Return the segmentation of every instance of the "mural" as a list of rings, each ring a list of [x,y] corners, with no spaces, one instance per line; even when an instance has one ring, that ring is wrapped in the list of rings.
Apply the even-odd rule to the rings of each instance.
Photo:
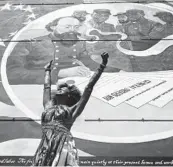
[[[39,42],[21,42],[15,47],[8,60],[7,69],[8,78],[11,84],[41,84],[43,81],[43,76],[42,67],[54,57],[54,66],[60,70],[58,76],[60,78],[79,76],[87,76],[90,70],[94,71],[99,63],[100,61],[100,55],[104,50],[110,53],[109,67],[106,70],[106,72],[117,72],[121,71],[132,72],[145,72],[171,70],[173,69],[172,54],[172,47],[170,43],[165,44],[163,40],[171,38],[172,32],[172,27],[173,13],[166,11],[156,11],[153,15],[149,13],[149,17],[145,15],[146,11],[139,9],[131,9],[127,10],[123,13],[117,13],[115,9],[94,8],[94,9],[90,14],[86,7],[86,10],[74,10],[72,15],[56,18],[44,27],[48,31],[48,35],[41,34],[42,36],[33,39]],[[85,66],[79,66],[79,61]]]
[[[42,101],[44,78],[44,66],[53,59],[52,82],[52,89],[56,89],[56,85],[62,82],[65,82],[73,85],[74,83],[83,91],[91,76],[98,68],[101,62],[101,54],[106,51],[109,55],[108,64],[93,91],[92,96],[83,112],[74,124],[72,131],[80,156],[131,156],[134,149],[133,156],[172,156],[171,148],[173,132],[172,127],[172,122],[163,121],[173,119],[172,110],[173,90],[172,81],[173,59],[172,55],[173,51],[173,16],[172,7],[168,5],[160,3],[143,4],[131,3],[82,4],[62,7],[60,8],[53,6],[45,7],[42,12],[41,7],[23,5],[13,6],[8,3],[0,10],[6,15],[11,9],[17,15],[18,10],[31,13],[29,14],[27,20],[23,14],[21,18],[20,23],[16,21],[13,28],[8,25],[6,31],[5,26],[1,28],[4,35],[4,39],[0,39],[0,46],[7,46],[4,50],[1,63],[1,70],[0,105],[2,109],[1,117],[4,119],[20,117],[34,120],[32,123],[24,121],[19,124],[14,125],[16,133],[10,132],[8,136],[3,138],[0,144],[0,150],[6,149],[11,155],[18,154],[16,147],[23,143],[24,148],[22,154],[32,156],[35,152],[41,137],[40,120],[43,110]],[[5,32],[7,31],[15,31],[10,34],[10,39],[6,39]],[[3,122],[1,131],[5,137],[4,123]],[[149,120],[162,120],[162,123],[158,123]],[[164,148],[162,144],[163,140],[167,141]],[[39,8],[38,13],[32,12]],[[20,25],[23,20],[25,25]],[[141,148],[145,148],[142,154]],[[8,149],[11,145],[12,151]],[[20,133],[16,130],[20,128]],[[0,151],[0,156],[4,154]],[[8,131],[12,128],[9,126]]]

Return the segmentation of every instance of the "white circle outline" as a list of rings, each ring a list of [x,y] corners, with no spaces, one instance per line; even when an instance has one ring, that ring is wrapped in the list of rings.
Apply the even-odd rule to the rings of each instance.
[[[105,136],[91,135],[87,133],[72,131],[74,137],[81,139],[98,142],[107,143],[139,143],[153,141],[159,140],[171,137],[173,136],[173,130],[169,130],[169,131],[157,133],[157,134],[146,135],[138,137],[113,137]],[[9,84],[6,71],[7,60],[10,55],[10,54],[18,42],[10,42],[3,55],[1,63],[1,75],[2,83],[6,92],[10,98],[17,108],[27,115],[30,118],[34,120],[37,120],[41,118],[36,115],[22,103],[14,93],[10,85]],[[13,41],[17,40],[20,35],[29,27],[32,23],[31,23],[20,30],[12,39],[12,41]],[[163,10],[161,7],[157,7],[156,5],[152,6],[152,4],[147,4],[146,6],[154,8],[160,8],[160,10]],[[69,9],[67,8],[72,8],[78,6],[83,6],[83,4],[81,5],[76,5],[68,7],[65,8]],[[135,4],[138,6],[144,6],[141,4]],[[169,5],[165,5],[169,8],[171,7]],[[164,8],[165,11],[166,10],[168,10],[170,13],[170,10]],[[40,124],[40,121],[34,121],[36,122]],[[63,8],[61,9],[59,9],[59,11],[65,9]],[[44,14],[43,18],[45,16]]]

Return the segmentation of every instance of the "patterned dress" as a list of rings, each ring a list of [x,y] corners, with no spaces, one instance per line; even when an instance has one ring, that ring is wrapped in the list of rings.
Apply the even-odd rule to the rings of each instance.
[[[64,105],[57,105],[46,108],[42,115],[42,139],[38,148],[36,152],[35,157],[33,162],[33,166],[78,166],[78,155],[74,140],[71,133],[70,132],[71,127],[74,121],[68,107]]]

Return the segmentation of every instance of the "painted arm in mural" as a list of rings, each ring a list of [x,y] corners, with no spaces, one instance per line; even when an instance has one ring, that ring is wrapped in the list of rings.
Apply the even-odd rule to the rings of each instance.
[[[160,23],[156,23],[153,27],[149,35],[151,39],[158,39],[159,40],[165,37],[164,30],[164,25]]]
[[[79,102],[74,106],[73,107],[71,111],[73,112],[72,115],[72,116],[74,120],[81,114],[87,103],[90,97],[94,87],[97,82],[98,81],[106,66],[108,61],[108,57],[109,57],[108,53],[104,53],[100,56],[102,57],[102,62],[97,70],[91,78],[88,84],[85,89],[83,94]]]
[[[85,41],[83,44],[83,49],[84,49],[82,53],[78,59],[80,61],[88,68],[92,71],[97,71],[98,65],[99,67],[99,62],[97,62],[94,60],[93,60],[91,55],[95,53],[97,53],[99,57],[101,50],[100,52],[100,48],[95,48],[95,45],[93,44],[89,44],[94,46],[90,48],[91,47],[87,47],[87,45]],[[106,66],[104,70],[104,72],[118,72],[121,70],[119,69],[114,67]],[[101,49],[104,50],[103,46]],[[110,60],[111,62],[111,59]]]

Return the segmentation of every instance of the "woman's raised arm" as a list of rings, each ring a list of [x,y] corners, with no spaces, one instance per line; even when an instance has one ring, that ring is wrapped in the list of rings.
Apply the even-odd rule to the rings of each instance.
[[[73,119],[75,119],[81,114],[87,103],[92,92],[94,85],[96,84],[104,70],[107,64],[109,55],[108,54],[108,53],[103,52],[105,53],[101,54],[102,60],[102,62],[97,70],[91,78],[88,84],[85,89],[83,94],[80,100],[74,107],[72,110],[73,114],[72,115]]]
[[[45,109],[47,103],[51,100],[51,71],[52,61],[50,62],[44,67],[45,69],[44,85],[43,100],[43,105]]]

